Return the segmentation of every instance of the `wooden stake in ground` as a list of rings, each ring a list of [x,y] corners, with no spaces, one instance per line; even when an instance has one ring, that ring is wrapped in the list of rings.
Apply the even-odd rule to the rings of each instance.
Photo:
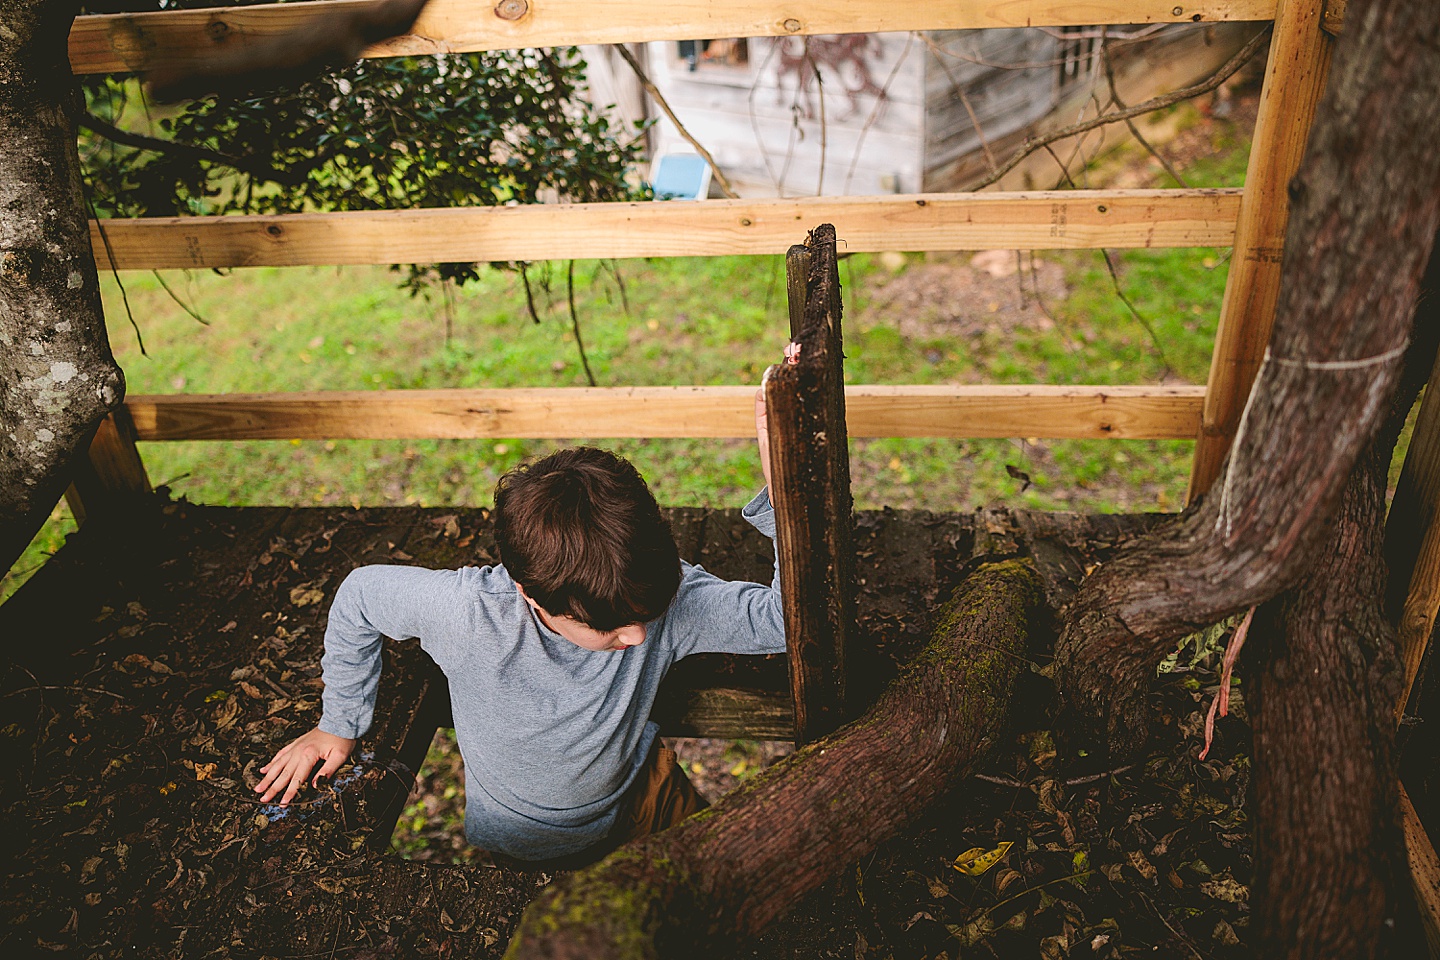
[[[802,745],[838,728],[847,718],[845,663],[846,644],[854,628],[854,540],[844,397],[840,291],[833,224],[815,228],[803,249],[792,248],[786,260],[793,342],[799,354],[768,371],[765,384],[770,440],[771,498],[775,508],[778,555],[796,722],[796,743]]]
[[[669,830],[624,847],[599,864],[553,883],[526,911],[506,953],[508,958],[647,958],[719,954],[784,914],[798,899],[908,825],[964,775],[1004,725],[1016,680],[1024,665],[1027,636],[1039,626],[1044,603],[1042,580],[1027,560],[980,566],[939,612],[932,641],[865,716],[766,771],[710,809]]]

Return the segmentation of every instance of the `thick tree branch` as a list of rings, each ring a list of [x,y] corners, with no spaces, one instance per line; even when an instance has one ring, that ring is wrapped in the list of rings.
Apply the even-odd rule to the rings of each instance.
[[[78,116],[78,125],[115,143],[147,151],[167,154],[222,165],[262,180],[293,188],[303,182],[312,164],[307,164],[304,170],[278,170],[256,157],[238,157],[205,147],[150,136],[122,129],[107,121],[88,113]]]
[[[1440,58],[1432,54],[1440,39],[1440,9],[1425,0],[1383,0],[1356,10],[1342,40],[1301,167],[1290,188],[1292,209],[1285,246],[1281,289],[1268,360],[1263,364],[1229,459],[1224,485],[1155,537],[1123,551],[1089,578],[1071,608],[1056,652],[1062,688],[1076,717],[1095,719],[1121,750],[1133,749],[1144,736],[1143,691],[1175,639],[1273,596],[1296,580],[1323,536],[1352,467],[1381,422],[1398,376],[1421,276],[1440,218],[1440,155],[1432,147],[1440,136]]]
[[[602,862],[554,884],[527,910],[506,954],[512,958],[602,958],[676,956],[716,953],[767,926],[803,895],[901,829],[947,791],[986,749],[1005,722],[1011,691],[1024,662],[1025,642],[1044,604],[1041,579],[1027,560],[981,566],[940,612],[933,641],[865,717],[816,742],[681,825],[621,849]]]

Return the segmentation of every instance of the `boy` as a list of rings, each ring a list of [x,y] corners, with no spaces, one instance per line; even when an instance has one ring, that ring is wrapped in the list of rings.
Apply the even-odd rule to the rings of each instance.
[[[775,653],[786,650],[777,565],[772,585],[723,581],[680,560],[670,531],[644,481],[628,462],[602,450],[568,449],[509,473],[499,481],[493,515],[501,565],[446,572],[394,566],[362,567],[345,579],[332,604],[325,636],[323,714],[319,726],[277,752],[255,789],[266,803],[282,792],[281,806],[289,803],[321,760],[312,784],[338,770],[370,725],[381,666],[380,637],[417,638],[449,678],[454,721],[466,772],[466,834],[471,843],[513,861],[550,866],[580,865],[633,838],[663,829],[705,806],[648,719],[659,683],[674,660],[698,652]],[[756,395],[756,430],[766,488],[743,509],[745,518],[773,540],[775,533],[763,392]]]

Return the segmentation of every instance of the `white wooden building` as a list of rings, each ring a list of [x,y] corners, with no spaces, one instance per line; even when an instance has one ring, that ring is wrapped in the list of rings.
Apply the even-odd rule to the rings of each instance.
[[[1100,28],[1078,27],[776,38],[739,38],[650,43],[630,48],[687,130],[709,150],[742,197],[934,192],[965,188],[989,170],[985,147],[1000,161],[1035,127],[1070,122],[1108,100],[1109,90],[1098,58]],[[1113,45],[1122,96],[1129,102],[1189,83],[1210,73],[1245,41],[1254,25],[1225,24],[1110,29],[1139,40]],[[643,92],[632,71],[612,47],[587,47],[592,99],[628,121],[659,117],[647,143],[653,156],[694,150]],[[1020,185],[1050,187],[1054,182]]]

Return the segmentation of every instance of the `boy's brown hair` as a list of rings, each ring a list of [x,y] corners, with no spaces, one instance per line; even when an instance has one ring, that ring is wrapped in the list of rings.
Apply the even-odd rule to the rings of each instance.
[[[515,468],[500,479],[495,496],[494,527],[501,560],[511,576],[541,608],[552,615],[568,616],[602,632],[655,619],[665,611],[678,590],[681,568],[672,532],[642,477],[628,461],[602,449],[580,447],[560,451],[531,464]]]

